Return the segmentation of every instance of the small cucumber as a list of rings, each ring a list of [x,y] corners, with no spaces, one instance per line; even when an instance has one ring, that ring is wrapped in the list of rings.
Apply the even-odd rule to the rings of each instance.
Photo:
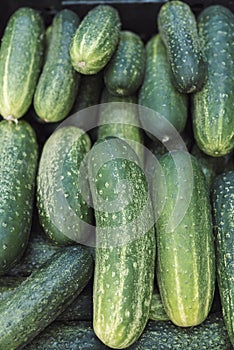
[[[217,263],[217,275],[222,307],[224,321],[232,344],[234,347],[234,280],[233,276],[234,266],[234,226],[233,228],[234,214],[233,210],[234,206],[234,171],[230,171],[219,175],[213,182],[211,194],[213,207],[214,225],[216,233]]]
[[[183,131],[186,125],[188,110],[188,100],[187,95],[179,92],[175,87],[172,81],[170,66],[167,57],[166,49],[159,34],[157,34],[148,41],[146,47],[146,69],[143,84],[140,89],[139,98],[139,104],[154,110],[169,121],[179,132]],[[159,123],[159,121],[152,118],[151,123]],[[140,120],[144,128],[144,119]]]
[[[170,62],[171,69],[177,89],[183,93],[191,93],[201,89],[205,82],[207,72],[206,63],[202,52],[197,29],[197,24],[196,19],[189,5],[181,1],[175,0],[173,1],[169,1],[162,5],[158,15],[158,24],[159,32],[167,49],[168,58]]]
[[[79,294],[88,282],[92,275],[92,257],[86,250],[79,246],[65,248],[57,253],[40,268],[40,270],[36,271],[30,276],[17,288],[16,292],[9,295],[0,306],[0,348],[6,350],[18,349],[26,344],[55,319]]]
[[[37,203],[40,222],[49,238],[54,242],[61,245],[74,243],[74,241],[82,243],[88,242],[88,225],[92,220],[91,210],[89,204],[90,199],[87,174],[83,173],[81,175],[79,169],[83,163],[82,163],[91,146],[89,136],[82,130],[74,126],[62,126],[51,135],[44,145],[40,159],[37,180]],[[84,198],[84,194],[88,197],[88,201]]]
[[[146,177],[139,165],[139,161],[135,153],[127,143],[121,139],[112,137],[100,140],[93,146],[89,154],[88,167],[90,186],[93,199],[96,223],[96,243],[97,243],[95,264],[93,297],[94,307],[93,323],[95,332],[105,345],[120,349],[128,347],[136,341],[143,331],[148,320],[153,289],[155,253],[155,239],[153,215]]]
[[[140,125],[138,114],[137,103],[137,99],[136,95],[125,97],[115,96],[109,93],[105,87],[101,96],[101,105],[99,109],[99,115],[98,140],[106,137],[118,137],[123,139],[130,144],[133,149],[136,153],[142,165],[144,162],[144,149],[143,142],[144,144],[143,134],[141,130]]]
[[[234,102],[234,77],[233,73],[234,61],[234,14],[228,9],[220,5],[214,5],[206,8],[200,15],[198,19],[198,24],[199,34],[204,54],[207,60],[208,70],[208,75],[207,80],[202,90],[193,95],[192,100],[192,110],[194,137],[200,149],[205,153],[213,157],[219,157],[230,153],[234,147],[234,120],[233,116]]]
[[[119,43],[115,52],[107,66],[104,72],[104,78],[105,84],[109,92],[114,95],[121,96],[129,96],[135,94],[138,89],[142,83],[144,75],[145,69],[145,50],[144,45],[139,35],[129,31],[122,31],[120,34],[120,38]]]
[[[187,152],[175,151],[166,154],[160,158],[159,162],[161,166],[161,177],[156,170],[153,180],[153,199],[155,214],[158,219],[156,223],[157,236],[157,274],[159,290],[166,312],[174,324],[183,327],[195,326],[203,322],[206,318],[210,310],[214,295],[215,285],[215,261],[211,209],[209,198],[209,191],[204,176],[197,160]],[[179,179],[179,172],[183,173],[183,178]]]
[[[90,10],[88,13],[83,19],[75,34],[71,44],[70,53],[72,63],[74,68],[80,73],[89,75],[98,73],[100,71],[105,67],[111,58],[116,48],[119,40],[121,24],[118,12],[114,7],[107,5],[99,5]]]
[[[44,47],[44,36],[45,32],[43,20],[39,13],[34,9],[26,7],[22,7],[14,12],[7,23],[2,39],[0,54],[0,114],[7,119],[19,119],[25,114],[31,105],[43,59]]]
[[[19,121],[17,125],[14,122],[0,121],[0,142],[1,146],[0,161],[0,229],[0,275],[5,273],[22,257],[27,245],[32,221],[33,207],[34,191],[38,154],[38,147],[34,130],[26,121]]]
[[[75,99],[78,90],[79,80],[79,76],[72,66],[69,51],[71,41],[79,24],[79,18],[72,10],[64,9],[56,14],[53,20],[48,49],[45,62],[36,89],[34,97],[34,105],[35,111],[39,118],[40,118],[46,122],[57,122],[62,120],[67,116],[71,109]]]

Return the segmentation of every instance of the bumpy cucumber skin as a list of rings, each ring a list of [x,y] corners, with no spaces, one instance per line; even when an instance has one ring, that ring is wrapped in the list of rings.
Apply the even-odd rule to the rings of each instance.
[[[206,63],[201,48],[197,29],[197,25],[195,17],[190,8],[189,5],[181,1],[174,0],[162,5],[158,15],[158,24],[159,32],[167,49],[167,52],[171,67],[171,70],[174,78],[174,82],[178,90],[184,93],[191,93],[200,90],[204,84],[207,72]]]
[[[28,123],[24,121],[20,121],[17,125],[14,122],[0,121],[0,141],[1,145],[0,166],[0,189],[1,187],[0,199],[0,274],[4,274],[9,269],[20,259],[26,248],[29,236],[31,226],[36,172],[37,166],[38,148],[36,138],[34,131]]]
[[[217,314],[208,316],[207,320],[199,326],[186,329],[178,327],[169,322],[162,321],[157,323],[153,321],[149,322],[144,332],[139,340],[127,349],[132,350],[198,350],[205,350],[209,349],[220,350],[233,350],[229,338],[223,322],[222,316],[218,313]],[[62,350],[66,349],[73,350],[105,350],[109,349],[95,336],[90,322],[75,322],[69,323],[55,322],[33,340],[32,343],[26,346],[24,350]]]
[[[136,153],[142,165],[144,164],[144,150],[143,146],[144,140],[142,131],[141,131],[137,107],[137,96],[135,95],[126,97],[116,96],[112,95],[105,87],[102,92],[101,99],[101,105],[99,109],[98,136],[98,140],[107,137],[118,137],[123,139],[130,144],[133,149]]]
[[[228,154],[234,148],[234,121],[233,117],[234,103],[234,78],[233,74],[234,58],[234,49],[233,45],[234,37],[234,16],[232,12],[226,8],[220,5],[210,6],[201,13],[198,19],[198,27],[200,39],[204,54],[207,60],[208,70],[208,78],[202,90],[193,95],[192,100],[192,109],[194,136],[198,145],[204,153],[214,157],[219,157]]]
[[[69,113],[73,105],[78,89],[80,77],[72,66],[69,51],[71,41],[79,24],[79,18],[72,10],[64,9],[56,14],[53,20],[48,49],[45,62],[37,85],[34,97],[34,108],[37,115],[46,122],[57,122],[63,120]]]
[[[100,71],[105,67],[111,58],[116,48],[119,40],[121,24],[118,12],[114,7],[107,5],[100,5],[95,7],[85,16],[76,32],[71,44],[70,51],[71,60],[74,68],[80,73],[89,75],[98,73]]]
[[[93,269],[91,256],[86,250],[79,246],[76,247],[68,247],[60,251],[44,264],[41,268],[26,279],[17,289],[16,293],[10,295],[0,306],[0,318],[1,322],[0,337],[0,349],[13,350],[28,343],[32,339],[58,316],[79,294],[91,278]]]
[[[156,223],[157,236],[157,275],[160,294],[166,311],[172,322],[179,326],[185,327],[198,325],[205,320],[210,310],[214,295],[215,281],[215,264],[214,243],[212,231],[212,223],[211,208],[209,200],[209,193],[205,179],[197,160],[193,156],[181,151],[176,151],[171,154],[168,153],[161,157],[159,161],[163,171],[164,178],[155,175],[153,182],[153,200],[155,212],[162,210]],[[188,207],[180,223],[174,228],[168,231],[168,222],[171,217],[176,201],[178,189],[178,181],[177,166],[183,171],[183,180],[181,185],[187,186],[189,182],[193,181],[192,192]],[[191,164],[193,173],[193,179],[191,180],[188,164],[188,155],[191,160]],[[186,198],[183,196],[178,199],[184,202]],[[164,202],[163,209],[159,206]],[[166,193],[164,182],[166,180]],[[178,163],[176,167],[174,160]]]
[[[88,170],[95,211],[97,244],[95,264],[93,300],[94,304],[93,324],[95,333],[105,345],[120,349],[128,347],[137,340],[143,331],[148,320],[153,289],[155,252],[155,237],[151,203],[149,199],[147,182],[134,152],[128,144],[121,139],[110,138],[105,140],[100,140],[94,145],[89,154]],[[121,191],[118,186],[123,182],[130,182],[131,192],[131,198],[129,198],[125,183]],[[112,201],[117,199],[118,206],[115,211]],[[103,202],[108,205],[108,211],[101,208]],[[141,213],[141,222],[136,222]],[[96,175],[95,166],[100,167]]]
[[[101,92],[103,85],[103,77],[102,72],[92,75],[82,75],[81,77],[78,94],[77,95],[73,106],[70,114],[72,114],[82,110],[83,109],[96,105],[99,103]]]
[[[145,50],[144,45],[139,35],[129,31],[121,31],[119,42],[116,50],[105,70],[104,74],[104,78],[105,84],[109,92],[114,95],[121,96],[129,96],[135,94],[138,89],[142,83],[144,75],[145,69]]]
[[[188,99],[187,95],[179,92],[175,87],[172,81],[170,66],[167,57],[166,49],[159,34],[158,34],[149,40],[146,46],[146,69],[143,83],[140,89],[139,98],[139,104],[154,110],[165,118],[180,132],[184,131],[187,119]]]
[[[3,35],[0,53],[0,114],[5,118],[10,118],[19,119],[25,114],[30,107],[43,60],[44,44],[44,27],[43,20],[37,11],[26,7],[22,7],[13,13],[8,22]]]
[[[88,241],[88,233],[86,229],[86,224],[91,223],[92,218],[89,204],[90,196],[87,202],[83,195],[89,196],[89,191],[87,174],[79,175],[79,169],[83,160],[91,146],[89,136],[80,129],[74,126],[64,126],[55,131],[45,143],[40,160],[37,179],[37,204],[40,222],[49,238],[55,243],[61,245],[74,243],[74,241],[85,243],[87,237]],[[82,184],[80,183],[79,178],[82,178]]]
[[[232,344],[234,347],[234,279],[233,275],[234,267],[234,233],[233,224],[234,216],[233,212],[234,204],[234,171],[229,171],[216,177],[212,185],[212,201],[213,207],[214,225],[216,232],[217,265],[218,281],[224,320]]]

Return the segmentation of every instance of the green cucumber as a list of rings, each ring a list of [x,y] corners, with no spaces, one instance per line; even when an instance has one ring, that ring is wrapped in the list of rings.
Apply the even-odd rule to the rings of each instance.
[[[198,19],[198,26],[200,38],[205,57],[206,57],[208,66],[208,78],[202,90],[193,95],[192,103],[193,126],[195,139],[200,149],[205,153],[213,157],[219,157],[227,154],[233,150],[234,146],[234,121],[233,117],[234,101],[234,78],[232,73],[234,64],[234,49],[233,45],[234,37],[234,14],[228,9],[220,5],[207,7],[200,15]]]
[[[233,276],[234,266],[234,231],[233,224],[234,216],[233,212],[234,202],[234,171],[229,171],[216,177],[212,185],[212,201],[213,207],[214,225],[216,232],[217,265],[217,276],[221,300],[221,302],[224,320],[232,344],[234,347],[234,280]]]
[[[79,75],[72,66],[69,51],[71,41],[79,24],[79,18],[72,10],[64,9],[57,13],[54,18],[52,24],[52,29],[50,35],[50,42],[49,44],[45,62],[37,85],[34,97],[34,109],[39,118],[47,122],[57,122],[63,120],[69,113],[73,105],[78,90],[79,82]]]
[[[0,114],[7,119],[19,119],[25,114],[31,105],[43,59],[44,45],[44,28],[43,19],[37,11],[31,8],[22,7],[15,11],[8,21],[2,39],[0,54]]]
[[[97,73],[99,74],[89,75],[82,75],[81,77],[78,94],[77,95],[73,106],[70,114],[72,114],[87,108],[98,104],[99,102],[100,97],[103,84],[103,78],[101,73]],[[91,113],[91,108],[90,111]]]
[[[89,224],[92,220],[91,211],[89,204],[90,199],[87,175],[84,173],[80,174],[80,168],[84,159],[90,148],[91,144],[89,137],[83,130],[71,125],[72,126],[63,126],[57,129],[49,138],[44,145],[40,159],[37,180],[37,203],[40,222],[45,231],[48,236],[54,243],[62,245],[76,242],[85,243],[88,238]],[[87,202],[84,194],[89,197]]]
[[[173,323],[179,326],[185,327],[198,325],[205,320],[210,310],[214,295],[215,285],[215,271],[214,246],[212,230],[212,220],[209,193],[206,182],[198,161],[189,153],[182,151],[174,151],[163,156],[159,160],[161,167],[161,175],[156,171],[153,178],[153,200],[155,213],[158,218],[156,224],[157,236],[157,274],[159,289],[165,310]],[[184,173],[181,179],[179,172]]]
[[[167,350],[171,349],[176,350],[205,350],[209,349],[218,350],[231,350],[233,349],[228,338],[228,335],[223,322],[222,316],[218,313],[208,317],[206,321],[199,326],[186,329],[178,327],[169,322],[162,321],[157,323],[153,321],[149,322],[141,338],[134,344],[127,349],[131,350]],[[28,350],[62,350],[66,349],[73,350],[77,349],[82,350],[105,350],[109,349],[95,336],[90,322],[55,322],[39,335],[28,345],[23,349]]]
[[[143,331],[148,320],[153,289],[155,252],[155,238],[152,208],[147,181],[135,153],[126,142],[118,138],[109,137],[96,143],[89,153],[88,168],[90,185],[94,207],[96,223],[96,251],[93,294],[94,308],[93,324],[95,333],[105,345],[115,348],[121,349],[129,346],[137,340]]]
[[[65,248],[55,255],[37,271],[36,271],[19,286],[14,294],[9,295],[0,306],[0,322],[1,326],[0,333],[0,349],[12,350],[17,348],[26,344],[55,319],[79,294],[88,282],[92,275],[92,257],[86,250],[79,246]]]
[[[35,133],[31,126],[26,121],[21,121],[16,124],[14,122],[0,121],[0,142],[1,146],[0,163],[0,189],[1,187],[0,199],[0,275],[3,274],[13,266],[22,256],[26,248],[30,232],[33,210],[34,189],[37,165],[38,149]]]
[[[152,296],[150,311],[149,318],[150,320],[161,321],[168,321],[169,319],[168,315],[166,313],[159,293],[157,292],[159,291],[154,291],[153,295]]]
[[[207,70],[206,67],[206,63],[202,52],[197,29],[196,19],[189,5],[181,1],[175,0],[163,4],[158,15],[158,24],[159,32],[167,49],[167,53],[175,85],[180,92],[185,93],[191,93],[200,90],[204,84],[206,77]]]
[[[112,136],[121,138],[128,142],[136,153],[142,165],[144,161],[144,149],[143,142],[144,144],[143,134],[141,130],[140,125],[137,106],[137,99],[136,95],[125,97],[115,96],[109,93],[110,92],[105,87],[101,96],[101,104],[99,110],[98,135],[98,139]]]
[[[188,109],[188,100],[187,95],[179,92],[175,87],[172,81],[170,67],[168,62],[166,49],[158,33],[149,40],[146,46],[146,69],[143,84],[140,89],[139,98],[139,104],[154,110],[169,121],[179,132],[183,131],[186,125]],[[159,123],[158,119],[150,121],[153,123]],[[144,119],[141,120],[144,127]]]
[[[104,72],[104,78],[105,84],[109,92],[114,95],[121,96],[129,96],[135,94],[139,88],[142,83],[144,75],[145,69],[145,48],[140,36],[130,31],[121,31],[120,36],[119,43],[115,52],[106,68]]]
[[[107,5],[99,5],[90,10],[88,13],[83,19],[75,34],[71,44],[70,53],[72,63],[74,68],[80,73],[89,75],[98,73],[100,71],[105,67],[111,58],[118,44],[121,24],[118,12],[114,7]]]

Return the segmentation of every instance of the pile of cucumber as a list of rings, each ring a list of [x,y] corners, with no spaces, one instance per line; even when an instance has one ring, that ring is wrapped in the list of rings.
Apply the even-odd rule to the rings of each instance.
[[[45,23],[42,13],[30,7],[21,7],[14,12],[7,22],[0,46],[0,135],[1,150],[0,157],[0,350],[128,349],[132,350],[151,349],[202,349],[229,350],[234,347],[234,116],[234,14],[222,5],[207,6],[197,17],[186,2],[175,0],[164,3],[155,15],[155,26],[147,43],[139,34],[124,28],[117,7],[103,4],[95,6],[83,17],[68,8],[57,11],[49,25]]]

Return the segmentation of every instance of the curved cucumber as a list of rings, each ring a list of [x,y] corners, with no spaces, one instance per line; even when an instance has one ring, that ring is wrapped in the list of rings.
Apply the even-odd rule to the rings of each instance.
[[[0,332],[0,348],[7,350],[15,349],[26,344],[32,339],[58,316],[74,299],[82,290],[88,282],[92,275],[92,257],[86,250],[81,247],[69,247],[57,253],[43,266],[29,277],[19,286],[14,294],[10,294],[0,306],[0,321],[1,325]]]
[[[234,265],[234,233],[233,224],[234,216],[233,212],[234,202],[234,171],[230,171],[217,176],[212,185],[212,197],[214,221],[214,225],[216,232],[217,263],[218,281],[219,289],[221,298],[221,302],[224,320],[232,344],[234,347],[234,281],[233,277]]]
[[[109,92],[114,95],[121,96],[129,96],[134,94],[138,89],[142,83],[144,75],[145,69],[145,50],[144,45],[139,35],[129,31],[121,31],[119,42],[116,50],[104,72],[104,78],[105,84]]]
[[[179,91],[186,93],[191,93],[200,90],[204,84],[206,77],[206,64],[203,55],[197,30],[197,25],[195,17],[189,5],[181,1],[176,0],[174,1],[170,1],[162,5],[158,15],[158,22],[159,32],[167,49],[167,52],[171,67],[171,70],[174,78],[174,82]]]
[[[65,126],[56,130],[45,143],[40,160],[37,181],[37,203],[40,222],[49,238],[58,244],[69,244],[75,241],[85,243],[89,239],[87,227],[91,222],[91,211],[89,205],[90,198],[88,185],[87,174],[85,173],[80,174],[79,169],[82,165],[83,160],[90,148],[91,144],[88,135],[82,130],[74,126]],[[84,196],[88,196],[88,201]]]
[[[135,96],[122,97],[114,96],[108,92],[108,91],[105,87],[101,96],[101,105],[99,109],[99,120],[98,137],[99,139],[107,137],[118,137],[123,139],[130,144],[133,149],[136,153],[139,159],[142,166],[144,162],[144,147],[143,145],[144,141],[142,132],[140,126],[137,107],[137,97]]]
[[[107,138],[97,142],[90,151],[88,166],[90,185],[94,205],[96,222],[96,239],[97,245],[96,252],[93,295],[94,309],[93,323],[95,332],[105,345],[120,349],[128,347],[137,340],[143,331],[148,320],[153,289],[155,252],[155,239],[151,201],[149,197],[148,186],[144,173],[140,167],[135,153],[127,143],[117,138]]]
[[[43,20],[39,13],[32,8],[22,7],[13,13],[8,22],[3,35],[0,53],[0,114],[7,119],[19,119],[25,114],[30,107],[43,60],[44,42],[44,27]]]
[[[69,51],[71,41],[79,24],[79,18],[72,10],[64,9],[56,14],[53,20],[48,49],[45,62],[36,89],[34,97],[34,107],[37,115],[43,120],[47,122],[56,122],[60,121],[66,117],[70,111],[74,102],[78,90],[79,80],[79,76],[72,66]]]
[[[184,129],[187,121],[188,105],[188,100],[187,95],[179,92],[175,87],[172,81],[170,66],[167,57],[166,49],[159,34],[158,34],[149,40],[146,46],[146,69],[143,84],[140,89],[139,100],[139,104],[154,110],[165,118],[181,133]],[[152,120],[151,123],[157,123],[157,120]],[[144,127],[144,120],[142,120],[143,125]]]
[[[96,74],[104,68],[111,58],[117,46],[119,39],[121,25],[119,15],[117,11],[114,7],[107,5],[99,5],[90,10],[86,16],[85,16],[76,32],[71,44],[70,53],[72,63],[74,68],[79,72],[83,74]]]
[[[209,193],[204,176],[197,160],[186,152],[174,151],[161,157],[159,161],[162,168],[162,176],[158,176],[156,171],[153,181],[153,198],[155,213],[158,217],[156,225],[157,233],[157,275],[160,294],[166,311],[172,322],[179,326],[185,327],[198,325],[205,320],[210,310],[214,295],[215,285],[215,262],[211,210],[209,199]],[[178,171],[183,172],[183,179],[178,178]],[[177,215],[181,215],[179,221]],[[174,207],[178,210],[173,212]],[[187,206],[183,207],[186,202]]]
[[[198,20],[198,26],[200,38],[205,57],[206,57],[208,66],[208,77],[206,83],[201,91],[193,95],[192,102],[192,109],[194,136],[199,147],[203,152],[213,157],[219,157],[228,154],[234,147],[234,121],[233,117],[234,101],[234,77],[232,73],[234,64],[234,49],[233,45],[234,39],[234,14],[226,8],[217,4],[216,6],[210,6],[201,13]]]
[[[33,206],[35,180],[37,165],[38,148],[36,138],[34,131],[28,123],[24,121],[20,121],[17,125],[14,122],[0,121],[0,142],[1,146],[0,161],[0,254],[0,274],[4,274],[8,270],[20,259],[26,248],[29,236],[31,225]]]

